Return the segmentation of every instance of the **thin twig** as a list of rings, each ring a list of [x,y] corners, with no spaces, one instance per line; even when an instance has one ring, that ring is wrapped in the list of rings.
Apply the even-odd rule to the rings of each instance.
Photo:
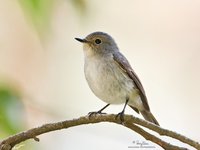
[[[154,135],[151,134],[147,132],[140,127],[132,123],[128,123],[130,122],[126,123],[125,122],[125,126],[133,130],[141,135],[147,140],[154,141],[154,143],[155,143],[162,147],[163,149],[168,150],[187,150],[187,148],[180,147],[173,145],[170,144],[162,140]]]
[[[187,137],[173,131],[168,130],[160,127],[160,126],[155,125],[149,122],[143,120],[136,117],[128,117],[131,121],[132,122],[136,124],[140,125],[147,128],[160,134],[160,135],[164,135],[178,140],[191,146],[199,150],[200,150],[200,144],[197,142]]]

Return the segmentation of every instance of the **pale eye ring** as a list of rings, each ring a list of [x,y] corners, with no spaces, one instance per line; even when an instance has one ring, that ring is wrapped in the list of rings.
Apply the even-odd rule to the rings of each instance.
[[[96,44],[100,44],[101,42],[101,40],[100,39],[96,39],[95,42]]]

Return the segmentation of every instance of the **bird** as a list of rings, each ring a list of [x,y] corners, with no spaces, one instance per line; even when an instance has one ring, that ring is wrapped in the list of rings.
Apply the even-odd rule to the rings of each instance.
[[[122,122],[124,120],[123,116],[124,116],[126,105],[130,106],[133,110],[139,114],[141,113],[145,120],[146,120],[159,126],[159,123],[151,112],[150,109],[145,91],[140,80],[132,68],[130,64],[124,55],[120,51],[114,39],[108,34],[104,32],[97,31],[92,33],[88,35],[84,38],[74,38],[79,42],[83,43],[84,63],[84,71],[85,77],[89,86],[92,91],[96,96],[108,104],[98,111],[89,113],[90,115],[103,113],[102,111],[106,108],[111,104],[124,104],[123,110],[117,114],[117,118],[119,116]]]

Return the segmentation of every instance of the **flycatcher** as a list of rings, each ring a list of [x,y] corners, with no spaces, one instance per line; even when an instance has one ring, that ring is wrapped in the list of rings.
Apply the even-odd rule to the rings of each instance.
[[[121,121],[123,121],[123,117],[125,110],[127,104],[134,110],[138,113],[141,113],[145,119],[159,126],[159,124],[151,112],[149,106],[145,92],[143,87],[138,77],[132,68],[128,61],[120,52],[118,47],[113,38],[109,35],[105,33],[101,32],[96,32],[89,34],[85,39],[78,38],[74,38],[83,43],[84,59],[84,70],[85,76],[90,88],[96,96],[108,104],[97,112],[93,112],[90,114],[102,113],[103,110],[111,104],[125,104],[123,110],[116,116],[120,116]]]

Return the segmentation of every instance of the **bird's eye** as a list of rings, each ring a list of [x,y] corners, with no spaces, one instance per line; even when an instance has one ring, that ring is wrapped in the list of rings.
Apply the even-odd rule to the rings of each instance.
[[[95,42],[96,44],[100,44],[101,42],[101,40],[100,39],[96,39]]]

